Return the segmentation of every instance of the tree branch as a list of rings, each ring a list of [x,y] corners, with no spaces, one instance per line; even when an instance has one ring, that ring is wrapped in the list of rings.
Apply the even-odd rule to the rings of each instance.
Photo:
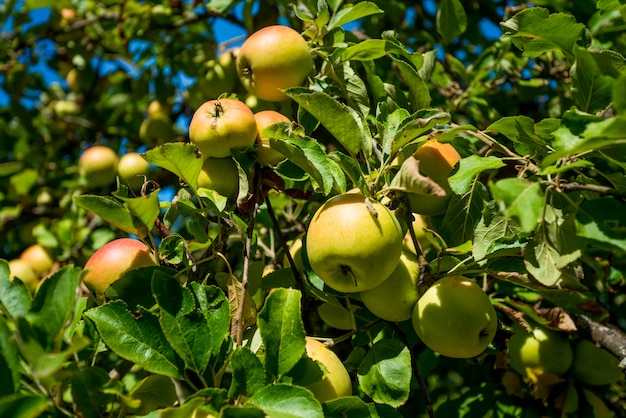
[[[609,351],[617,357],[620,361],[620,367],[625,374],[626,372],[626,335],[619,329],[602,324],[591,319],[585,315],[579,314],[573,314],[572,317],[580,334],[585,337],[589,338]]]

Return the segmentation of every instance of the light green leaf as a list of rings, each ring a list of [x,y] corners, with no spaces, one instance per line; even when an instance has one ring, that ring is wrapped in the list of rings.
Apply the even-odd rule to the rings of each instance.
[[[238,347],[232,354],[230,365],[232,368],[232,379],[230,388],[228,393],[230,398],[236,398],[240,396],[250,397],[266,385],[265,376],[265,370],[259,358],[246,347]]]
[[[392,154],[398,151],[410,143],[434,128],[435,126],[444,125],[450,122],[450,114],[436,109],[421,109],[404,119],[401,125],[397,130],[392,144],[391,151]]]
[[[283,375],[292,369],[305,352],[305,333],[300,310],[301,306],[300,302],[301,296],[300,291],[294,289],[276,288],[268,296],[263,307],[258,316],[258,326],[266,349],[265,360],[265,366],[269,374],[276,377]]]
[[[202,168],[203,158],[195,146],[187,143],[178,142],[167,143],[147,151],[144,157],[150,163],[165,169],[175,174],[179,177],[194,190],[198,187],[197,183],[199,174]]]
[[[250,404],[255,406],[262,410],[268,416],[275,418],[324,418],[323,410],[320,404],[309,390],[301,387],[282,384],[278,384],[264,387],[258,391],[250,398],[246,404]]]
[[[601,59],[601,52],[592,52],[586,49],[580,48],[574,48],[575,61],[571,69],[572,88],[571,90],[578,108],[583,111],[593,113],[605,109],[611,101],[613,87],[615,80],[611,75],[607,74],[606,70],[600,66],[597,60]]]
[[[347,61],[371,61],[385,56],[388,52],[387,48],[388,42],[387,40],[379,39],[367,39],[350,46],[344,50],[341,56],[342,60]]]
[[[534,121],[529,117],[520,115],[502,118],[488,126],[485,130],[487,132],[498,132],[515,142],[525,143],[538,146],[542,149],[546,147],[543,141],[535,131],[535,126]]]
[[[328,29],[329,31],[345,24],[362,18],[368,16],[381,13],[383,12],[376,4],[368,1],[363,1],[353,5],[349,4],[345,6],[333,15],[328,25]]]
[[[148,232],[146,225],[141,222],[138,218],[134,217],[129,208],[120,201],[108,196],[90,195],[82,195],[73,197],[77,206],[94,213],[100,217],[106,222],[119,229],[142,238],[146,236]]]
[[[478,261],[482,260],[487,257],[508,252],[519,252],[523,245],[520,239],[520,229],[518,224],[514,220],[505,218],[503,215],[496,212],[495,202],[491,202],[483,209],[483,216],[480,221],[476,226],[474,233],[472,252],[474,259]]]
[[[522,232],[530,232],[534,230],[539,219],[544,202],[544,197],[540,185],[520,178],[507,178],[489,184],[490,189],[503,214],[507,219],[516,218],[520,224]]]
[[[334,399],[326,402],[322,405],[325,418],[341,418],[345,417],[356,418],[373,418],[367,404],[359,398],[355,396],[350,396],[348,397],[343,397]]]
[[[128,197],[124,196],[120,193],[114,193],[113,195],[125,203],[130,211],[133,217],[139,221],[144,226],[147,231],[151,231],[160,212],[159,195],[158,197],[159,190],[155,190],[155,191],[146,196],[136,197]]]
[[[383,339],[378,341],[372,346],[359,366],[357,376],[361,388],[374,402],[388,405],[394,407],[399,407],[408,399],[412,374],[411,355],[407,347],[396,339]]]
[[[467,27],[467,17],[462,4],[459,0],[441,0],[437,11],[436,20],[437,30],[442,37],[444,44],[448,44],[456,37],[464,33]]]
[[[448,205],[448,208],[442,221],[440,226],[437,231],[445,241],[448,247],[454,247],[462,245],[468,241],[473,239],[474,230],[481,218],[483,209],[487,203],[488,199],[488,195],[487,190],[484,184],[478,181],[474,181],[473,185],[468,192],[462,195],[453,195]]]
[[[616,112],[617,113],[623,116],[626,115],[626,94],[623,92],[626,91],[626,73],[616,80],[613,86],[612,97],[613,107]]]
[[[496,170],[506,165],[500,158],[494,156],[482,157],[475,154],[460,160],[457,171],[452,175],[448,179],[451,189],[457,194],[461,195],[468,192],[475,177],[484,171],[491,170]]]
[[[161,375],[151,375],[137,382],[129,392],[129,396],[131,397],[133,402],[139,402],[140,406],[136,408],[131,408],[130,411],[134,415],[140,415],[142,416],[160,408],[164,408],[174,405],[177,401],[176,388],[171,378]]]
[[[431,102],[431,97],[425,80],[423,80],[420,74],[414,66],[401,59],[398,59],[392,56],[394,62],[404,77],[408,88],[413,110],[425,109],[429,107]]]

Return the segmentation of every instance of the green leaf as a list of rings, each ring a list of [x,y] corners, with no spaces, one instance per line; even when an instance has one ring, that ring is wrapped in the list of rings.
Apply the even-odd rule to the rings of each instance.
[[[263,307],[258,316],[258,325],[265,348],[265,366],[269,374],[276,377],[283,375],[291,370],[303,355],[305,351],[305,332],[301,316],[300,291],[294,289],[276,288],[268,296]]]
[[[92,212],[100,217],[106,222],[130,234],[136,235],[141,238],[145,237],[149,232],[145,224],[139,219],[134,216],[128,206],[118,200],[108,196],[90,195],[82,195],[73,197],[77,206],[86,210]]]
[[[265,370],[259,358],[246,347],[238,347],[232,354],[230,365],[232,368],[232,379],[230,388],[228,394],[230,398],[236,398],[240,396],[250,397],[266,385],[265,376]]]
[[[19,356],[12,331],[4,318],[0,316],[0,376],[4,376],[0,381],[0,398],[11,394],[17,392],[20,382],[20,371]]]
[[[615,199],[609,198],[601,198],[585,201],[580,207],[580,209],[576,216],[576,230],[578,235],[594,244],[611,250],[616,249],[626,252],[626,205]]]
[[[623,116],[626,115],[626,95],[622,93],[626,90],[626,73],[616,80],[613,86],[612,97],[613,107],[617,113]]]
[[[159,214],[161,209],[160,207],[158,194],[159,190],[156,190],[147,196],[135,197],[131,198],[122,196],[122,193],[114,193],[114,196],[124,202],[131,213],[134,219],[136,219],[144,226],[147,231],[151,231]]]
[[[0,416],[5,417],[34,418],[40,417],[50,406],[49,399],[45,396],[21,394],[16,393],[5,397],[0,398]]]
[[[171,378],[160,375],[151,375],[140,381],[130,390],[129,395],[133,401],[140,401],[140,406],[136,408],[131,408],[132,415],[145,415],[152,411],[174,405],[178,399],[176,395],[176,388]]]
[[[268,416],[275,418],[324,418],[322,407],[309,390],[301,387],[282,384],[276,385],[266,386],[258,391],[250,398],[246,404],[250,404],[255,406],[262,410]]]
[[[228,338],[230,327],[230,312],[229,303],[223,291],[219,287],[203,285],[197,282],[192,282],[190,286],[195,298],[199,310],[205,315],[208,328],[204,330],[210,337],[211,344],[209,350],[213,356],[217,355],[220,351],[224,342]]]
[[[485,130],[487,132],[498,132],[515,142],[530,144],[538,147],[541,149],[545,149],[545,144],[543,141],[535,131],[534,121],[530,118],[526,116],[519,115],[502,118],[488,126]]]
[[[488,256],[497,255],[507,251],[518,252],[521,250],[522,244],[519,237],[521,231],[517,222],[506,218],[503,215],[496,213],[495,202],[490,202],[490,204],[484,208],[482,218],[475,228],[474,232],[472,252],[475,260],[479,261]]]
[[[174,265],[180,264],[187,259],[187,247],[185,239],[179,233],[173,233],[173,234],[166,236],[159,245],[159,255],[168,263]]]
[[[389,405],[397,408],[407,401],[409,395],[412,372],[411,355],[407,347],[396,339],[383,339],[378,341],[372,346],[359,366],[357,376],[361,388],[374,402]]]
[[[369,16],[376,14],[383,13],[383,11],[374,3],[368,1],[364,1],[353,5],[352,4],[346,5],[331,17],[328,27],[329,31],[350,22]]]
[[[471,156],[461,159],[458,164],[458,168],[454,174],[450,176],[448,180],[451,188],[455,193],[461,195],[468,192],[475,178],[481,173],[488,170],[496,170],[506,165],[500,158],[494,156],[482,157],[475,155],[471,155]]]
[[[504,32],[504,36],[511,37],[515,45],[522,50],[525,56],[536,57],[547,51],[560,50],[568,56],[572,58],[574,46],[581,39],[585,25],[577,22],[571,14],[559,13],[550,14],[547,9],[538,7],[524,9],[500,25]]]
[[[490,189],[494,197],[506,219],[516,218],[519,222],[522,232],[530,232],[534,230],[537,224],[544,202],[544,196],[539,184],[519,178],[507,178],[498,181],[489,183]]]
[[[72,398],[77,410],[80,414],[86,418],[98,418],[106,413],[107,405],[114,400],[114,395],[103,391],[105,387],[111,380],[107,372],[97,367],[92,367],[79,370],[71,377],[70,382]]]
[[[378,39],[367,39],[350,46],[343,51],[341,58],[345,61],[371,61],[385,56],[388,52],[387,48],[388,44],[388,40]]]
[[[128,271],[105,290],[105,295],[109,300],[120,299],[125,302],[129,310],[135,310],[139,306],[150,308],[156,303],[151,288],[151,280],[156,279],[174,277],[178,271],[171,268],[160,266],[148,266]]]
[[[404,119],[400,127],[396,130],[391,149],[391,153],[394,154],[410,143],[439,125],[445,125],[450,122],[450,114],[436,109],[421,109]]]
[[[328,401],[322,405],[325,418],[342,418],[346,417],[353,418],[371,418],[372,416],[367,404],[362,400],[355,396],[350,396],[348,397],[343,397]]]
[[[286,91],[287,95],[289,96],[319,121],[346,149],[350,154],[355,155],[364,148],[364,144],[371,144],[371,138],[369,133],[362,120],[354,110],[336,100],[326,93],[303,88],[293,88]]]
[[[572,88],[571,90],[576,104],[579,109],[586,112],[593,113],[605,109],[611,101],[612,95],[612,91],[615,80],[611,75],[607,74],[607,70],[601,67],[598,61],[602,58],[601,52],[592,52],[586,49],[580,48],[574,48],[575,61],[571,69]]]
[[[459,0],[442,0],[439,5],[437,12],[436,19],[437,30],[442,37],[444,44],[448,44],[456,37],[464,33],[467,27],[467,17],[462,4]]]
[[[431,102],[431,96],[425,81],[421,76],[414,66],[401,59],[398,59],[392,56],[394,62],[402,74],[409,91],[410,98],[413,105],[413,110],[425,109],[429,107]]]
[[[193,189],[197,190],[197,186],[198,177],[202,168],[203,159],[195,146],[187,143],[178,142],[167,143],[147,151],[144,157],[150,163],[165,169],[175,174]]]
[[[168,342],[159,325],[158,318],[151,312],[140,307],[138,318],[126,309],[123,302],[114,301],[86,311],[84,315],[95,323],[98,332],[108,347],[121,357],[133,362],[150,372],[161,374],[179,379],[183,378],[182,370],[183,366],[182,362]]]
[[[488,194],[485,186],[482,182],[475,181],[473,185],[468,192],[461,196],[457,195],[453,195],[448,205],[448,208],[442,221],[440,226],[437,230],[440,235],[445,241],[448,247],[454,247],[462,245],[468,241],[473,239],[475,226],[479,223],[482,215],[482,211],[488,200]]]
[[[12,318],[23,317],[30,310],[31,304],[31,298],[29,290],[23,282],[19,280],[14,281],[10,280],[10,269],[7,261],[3,259],[0,259],[0,305]]]

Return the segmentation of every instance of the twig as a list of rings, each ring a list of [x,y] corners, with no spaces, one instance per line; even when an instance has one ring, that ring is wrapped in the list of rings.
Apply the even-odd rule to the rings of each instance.
[[[563,183],[555,184],[555,187],[562,191],[566,192],[575,191],[581,190],[594,192],[606,195],[610,195],[620,197],[626,197],[626,193],[622,191],[606,186],[595,184],[584,184],[576,182],[571,182],[569,183]]]

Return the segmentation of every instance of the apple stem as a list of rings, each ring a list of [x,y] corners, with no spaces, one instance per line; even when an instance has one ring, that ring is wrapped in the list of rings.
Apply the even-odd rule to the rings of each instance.
[[[349,266],[345,265],[340,265],[341,272],[343,275],[347,275],[349,274],[351,275],[353,279],[353,283],[355,287],[358,286],[357,283],[356,277]]]

